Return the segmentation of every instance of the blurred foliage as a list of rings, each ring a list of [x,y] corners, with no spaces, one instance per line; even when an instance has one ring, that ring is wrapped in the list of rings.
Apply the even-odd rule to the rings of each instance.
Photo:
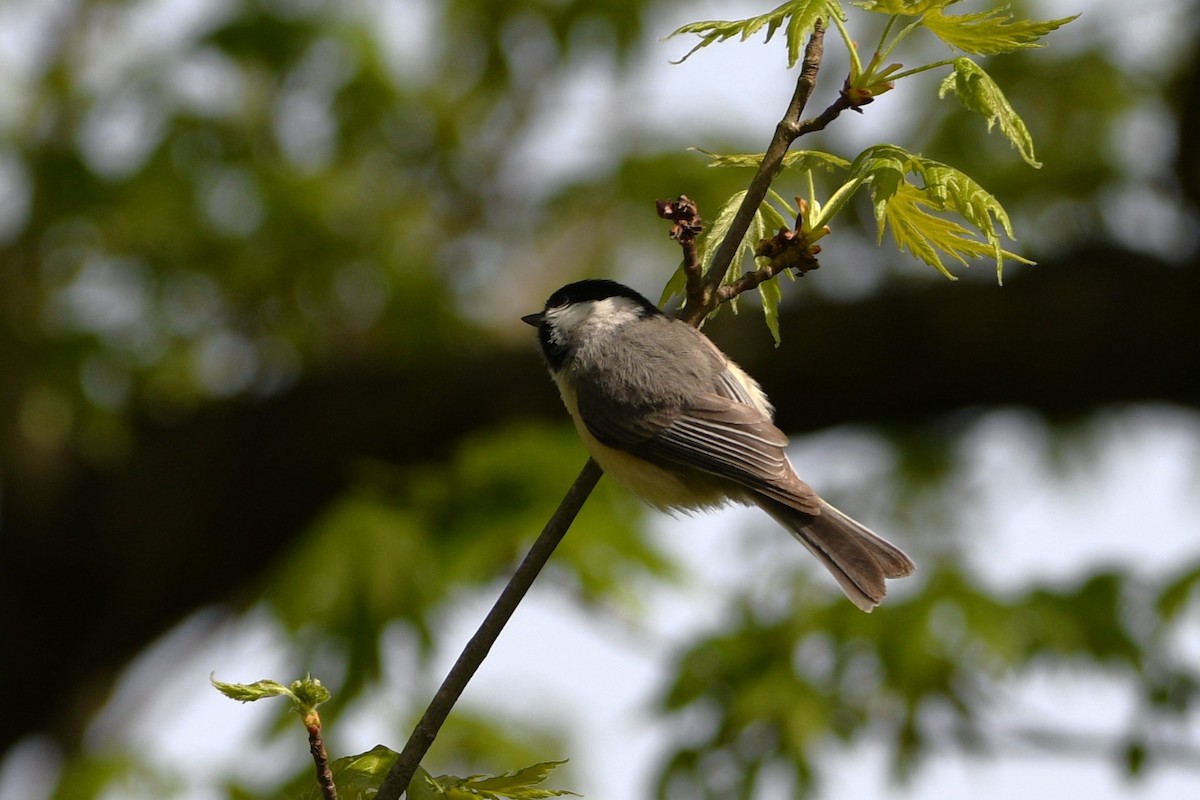
[[[380,636],[387,626],[400,620],[412,628],[427,654],[435,639],[435,616],[463,589],[504,579],[557,506],[574,470],[582,466],[581,447],[573,431],[520,426],[464,440],[448,463],[399,469],[380,464],[365,464],[355,489],[327,508],[265,582],[266,598],[282,622],[297,636],[337,646],[345,655],[345,675],[336,694],[350,701],[370,682],[380,678]],[[620,600],[632,575],[667,576],[671,565],[640,535],[639,510],[628,495],[606,482],[596,489],[552,563],[583,602]],[[336,700],[329,710],[342,708]]]
[[[1009,738],[1042,736],[1043,746],[1063,750],[1070,734],[1051,731],[1007,730],[995,721],[997,699],[1004,694],[1003,682],[1042,666],[1097,671],[1133,686],[1138,727],[1129,734],[1148,751],[1194,709],[1200,696],[1197,672],[1174,649],[1182,630],[1178,620],[1162,622],[1155,608],[1200,584],[1194,570],[1156,592],[1120,572],[1100,572],[1073,586],[1039,586],[1004,598],[983,591],[956,565],[936,564],[918,595],[888,602],[886,622],[856,613],[844,603],[814,598],[811,591],[797,591],[778,611],[758,608],[747,597],[737,623],[696,643],[676,661],[674,682],[660,700],[665,711],[705,721],[688,731],[693,741],[675,753],[660,775],[659,796],[752,797],[766,765],[784,766],[791,778],[793,797],[808,792],[819,775],[812,757],[832,740],[849,741],[871,735],[890,743],[893,768],[900,778],[954,741],[974,749],[994,749]]]
[[[740,170],[706,170],[687,144],[728,153],[760,150],[769,130],[708,131],[729,116],[707,87],[683,83],[676,90],[710,115],[704,122],[609,124],[610,104],[583,120],[561,120],[565,92],[587,71],[605,85],[626,81],[664,18],[689,7],[677,0],[460,0],[415,2],[298,0],[8,2],[1,4],[0,153],[0,456],[5,513],[22,498],[41,511],[63,505],[58,489],[74,469],[117,469],[137,448],[147,423],[167,426],[211,408],[246,408],[311,380],[400,370],[418,391],[424,365],[487,348],[504,320],[567,279],[597,273],[655,286],[678,260],[651,202],[686,192],[710,215],[745,182]],[[662,705],[667,713],[703,719],[664,767],[660,787],[671,796],[727,796],[751,791],[765,768],[783,764],[800,788],[817,781],[821,744],[883,734],[902,774],[946,743],[986,747],[988,699],[1005,680],[1047,663],[1127,676],[1144,711],[1122,764],[1132,774],[1155,762],[1155,725],[1196,711],[1197,677],[1168,646],[1195,603],[1200,569],[1185,565],[1162,585],[1146,586],[1117,571],[997,597],[978,587],[956,562],[923,572],[922,591],[866,618],[843,601],[797,592],[782,609],[742,598],[741,614],[682,653]],[[335,721],[378,686],[387,631],[411,633],[419,689],[447,607],[499,582],[548,515],[584,457],[573,431],[517,424],[464,438],[445,430],[452,455],[394,465],[363,456],[342,493],[299,527],[295,541],[246,592],[263,598],[292,636],[297,672],[336,662],[326,720]],[[953,163],[1003,201],[1031,255],[1092,238],[1157,251],[1172,239],[1132,235],[1120,194],[1136,182],[1159,206],[1184,214],[1161,137],[1172,86],[1184,56],[1135,59],[1090,27],[1087,14],[1048,49],[988,62],[988,69],[1033,132],[1043,169],[1035,174],[977,117],[954,100],[936,101],[937,77],[904,85],[818,139],[818,147],[847,158],[883,124],[907,150]],[[636,603],[641,580],[671,578],[674,567],[645,540],[629,497],[603,482],[545,575],[586,604]],[[499,770],[561,753],[559,732],[456,711],[431,758],[458,771]],[[68,754],[55,796],[179,796],[190,789],[166,768],[96,746]],[[894,485],[946,477],[949,431],[909,436],[895,429]],[[875,239],[870,204],[861,197],[826,246],[826,264],[887,270],[850,243]],[[595,127],[586,168],[550,171],[563,121]],[[94,542],[51,542],[55,558],[82,553],[91,574],[115,574]],[[253,781],[218,776],[231,799],[263,795]],[[307,763],[279,791],[293,798],[312,781]],[[785,198],[808,188],[784,173],[775,189]],[[820,273],[802,287],[816,297],[829,285]],[[41,531],[5,528],[6,544]],[[655,44],[652,58],[678,58],[679,50]],[[842,84],[832,70],[820,90]]]

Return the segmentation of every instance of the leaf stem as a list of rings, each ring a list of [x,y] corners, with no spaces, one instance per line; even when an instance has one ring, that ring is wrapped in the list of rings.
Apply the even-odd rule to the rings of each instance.
[[[889,76],[889,80],[894,81],[929,70],[947,66],[952,66],[957,59],[947,59],[945,60],[937,61],[907,70],[895,73]]]
[[[835,13],[831,18],[841,37],[849,55],[851,62],[851,75],[858,75],[862,73],[862,66],[855,43],[844,23]]]
[[[924,15],[918,17],[898,32],[891,42],[883,46],[881,38],[881,45],[878,59],[881,64],[886,59],[899,43],[915,30],[922,26]],[[897,18],[893,16],[889,21],[888,28],[890,30],[892,22]]]

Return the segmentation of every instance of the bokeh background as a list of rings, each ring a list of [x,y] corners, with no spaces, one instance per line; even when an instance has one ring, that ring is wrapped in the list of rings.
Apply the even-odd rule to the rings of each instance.
[[[687,193],[710,217],[749,173],[709,169],[691,146],[723,152],[761,151],[792,90],[782,42],[728,43],[673,65],[693,43],[660,38],[687,21],[761,14],[756,3],[613,0],[146,0],[6,0],[0,6],[0,612],[3,629],[0,799],[298,796],[311,771],[302,732],[281,706],[235,706],[207,683],[317,675],[335,694],[324,715],[335,757],[385,743],[398,750],[448,665],[585,459],[519,318],[569,279],[608,275],[656,296],[680,258],[652,201]],[[590,797],[1006,796],[1179,797],[1200,788],[1200,222],[1200,5],[1184,0],[1016,2],[1039,19],[1084,12],[1047,47],[987,62],[1032,131],[1043,169],[1032,170],[953,99],[936,100],[938,73],[913,79],[803,145],[849,155],[884,140],[965,169],[1006,204],[1031,267],[970,266],[953,284],[874,238],[867,207],[858,205],[823,244],[822,269],[787,287],[778,350],[752,302],[709,330],[769,390],[801,474],[835,502],[905,547],[921,566],[873,616],[860,615],[792,540],[750,511],[676,520],[651,514],[604,482],[479,675],[426,764],[434,772],[499,771],[550,758],[573,758],[555,780]],[[844,76],[846,57],[832,36],[814,104],[830,103]],[[885,19],[851,9],[850,29],[872,43]],[[946,57],[935,41],[914,36],[905,64]]]

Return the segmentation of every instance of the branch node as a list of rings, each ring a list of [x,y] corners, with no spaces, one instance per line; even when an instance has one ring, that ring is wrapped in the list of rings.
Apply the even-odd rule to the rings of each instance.
[[[660,217],[674,222],[669,235],[674,240],[679,242],[683,253],[682,268],[686,277],[685,307],[694,308],[706,308],[708,303],[708,291],[705,286],[702,266],[699,259],[696,239],[703,230],[703,225],[696,203],[685,195],[680,195],[675,201],[660,200],[656,202],[656,209]]]

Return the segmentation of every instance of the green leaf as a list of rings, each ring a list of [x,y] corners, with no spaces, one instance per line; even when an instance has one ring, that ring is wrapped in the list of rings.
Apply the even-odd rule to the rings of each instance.
[[[933,12],[937,12],[941,9],[960,1],[961,0],[873,0],[865,2],[856,2],[855,5],[869,12],[878,13],[894,16],[921,16]]]
[[[996,260],[998,279],[1002,280],[1002,267],[1005,259],[1026,263],[1031,262],[1004,249],[1000,241],[1000,232],[1012,239],[1013,233],[1010,219],[998,200],[970,177],[949,165],[913,154],[896,145],[880,144],[866,149],[852,162],[846,182],[831,195],[824,208],[815,214],[811,224],[814,228],[825,224],[845,206],[851,196],[864,184],[870,187],[873,211],[881,239],[885,229],[890,227],[898,246],[934,267],[948,277],[952,277],[942,264],[939,252],[965,264],[965,258],[989,254]],[[956,222],[930,212],[946,212],[959,215],[982,235],[984,241],[979,241],[971,231]],[[921,178],[921,186],[911,183],[909,174]]]
[[[791,222],[770,202],[772,201],[787,212],[790,217],[794,218],[797,212],[786,200],[773,190],[768,190],[768,199],[761,204],[759,211],[763,218],[764,226],[767,231],[776,231],[782,228],[790,228]]]
[[[292,690],[273,680],[262,680],[249,684],[224,683],[216,680],[210,676],[210,681],[215,688],[230,698],[242,702],[251,702],[270,697],[283,696],[291,698],[296,704],[300,701]]]
[[[984,116],[988,121],[988,130],[998,124],[1001,131],[1017,149],[1023,159],[1033,167],[1040,168],[1041,164],[1035,158],[1032,138],[1021,117],[1016,113],[999,87],[984,70],[968,58],[961,57],[954,60],[954,72],[942,81],[939,91],[939,97],[943,97],[949,92],[955,92],[965,107]]]
[[[923,179],[927,193],[940,204],[940,208],[952,210],[960,214],[971,224],[985,234],[994,230],[994,221],[1000,224],[1007,237],[1014,238],[1010,219],[997,199],[969,176],[954,167],[930,159],[918,158],[914,160],[914,166]]]
[[[676,63],[681,63],[703,47],[737,37],[743,42],[765,27],[767,31],[765,41],[769,42],[777,30],[786,23],[785,32],[787,43],[789,68],[794,66],[799,59],[804,37],[811,33],[818,19],[833,16],[844,19],[840,4],[831,0],[789,0],[769,12],[752,18],[737,20],[713,20],[690,23],[675,30],[667,38],[688,34],[696,34],[701,40]]]
[[[1009,5],[981,12],[959,15],[945,15],[936,9],[924,17],[923,24],[951,48],[978,55],[993,55],[1011,52],[1021,49],[1045,46],[1037,40],[1079,17],[1078,15],[1053,20],[1041,21],[1013,19]]]
[[[546,798],[579,795],[567,790],[547,789],[540,786],[559,765],[566,763],[566,760],[542,762],[497,776],[476,775],[463,778],[447,775],[432,778],[425,773],[423,783],[432,789],[432,793],[420,797],[441,798],[448,800],[542,800]],[[413,800],[419,800],[418,795],[414,793]]]
[[[731,196],[720,209],[712,224],[698,242],[698,256],[703,272],[707,274],[719,245],[728,233],[746,192],[742,190]],[[752,223],[735,251],[732,262],[722,283],[728,283],[731,277],[740,273],[740,265],[746,249],[753,255],[754,244],[759,240],[754,235],[755,225]],[[728,303],[732,310],[736,313],[736,303]]]
[[[1173,620],[1188,607],[1188,602],[1200,587],[1200,566],[1187,571],[1167,584],[1160,593],[1155,603],[1155,608],[1165,622]]]
[[[816,150],[793,150],[784,155],[782,167],[786,169],[797,169],[803,172],[819,167],[829,171],[844,170],[850,168],[850,162],[840,156]],[[711,158],[709,167],[746,167],[757,168],[761,163],[764,153],[744,154],[717,154],[698,148],[690,148]]]
[[[966,264],[964,256],[978,257],[991,251],[990,247],[970,236],[969,230],[954,221],[928,213],[924,195],[915,187],[903,182],[882,205],[881,213],[877,214],[879,240],[882,240],[885,228],[890,230],[897,246],[933,267],[949,279],[957,279],[943,266],[938,251],[945,253],[961,263]]]
[[[664,309],[671,298],[677,295],[682,295],[686,290],[687,278],[682,261],[665,285],[657,304],[660,309]]]
[[[237,684],[220,682],[210,677],[211,684],[229,698],[242,702],[251,702],[271,697],[286,697],[290,699],[294,710],[303,717],[330,698],[330,693],[317,679],[308,676],[293,682],[289,688],[273,680],[262,680],[249,684]]]
[[[341,800],[363,800],[371,796],[372,790],[377,789],[398,757],[398,753],[382,745],[377,745],[369,751],[337,759],[329,765]],[[421,796],[417,789],[424,788],[423,781],[418,780],[423,774],[428,775],[419,766],[411,784],[413,790],[409,795],[408,800],[431,800],[431,796]],[[301,800],[321,800],[322,794],[319,786],[314,785],[301,796]]]
[[[912,155],[898,146],[887,144],[880,144],[866,149],[855,160],[850,171],[850,181],[869,182],[872,188],[873,208],[876,219],[880,218],[887,202],[904,182],[904,177],[910,168]]]
[[[778,275],[771,279],[760,283],[758,287],[764,314],[764,319],[776,346],[780,346],[781,340],[778,306],[782,298],[782,290],[779,284]]]

